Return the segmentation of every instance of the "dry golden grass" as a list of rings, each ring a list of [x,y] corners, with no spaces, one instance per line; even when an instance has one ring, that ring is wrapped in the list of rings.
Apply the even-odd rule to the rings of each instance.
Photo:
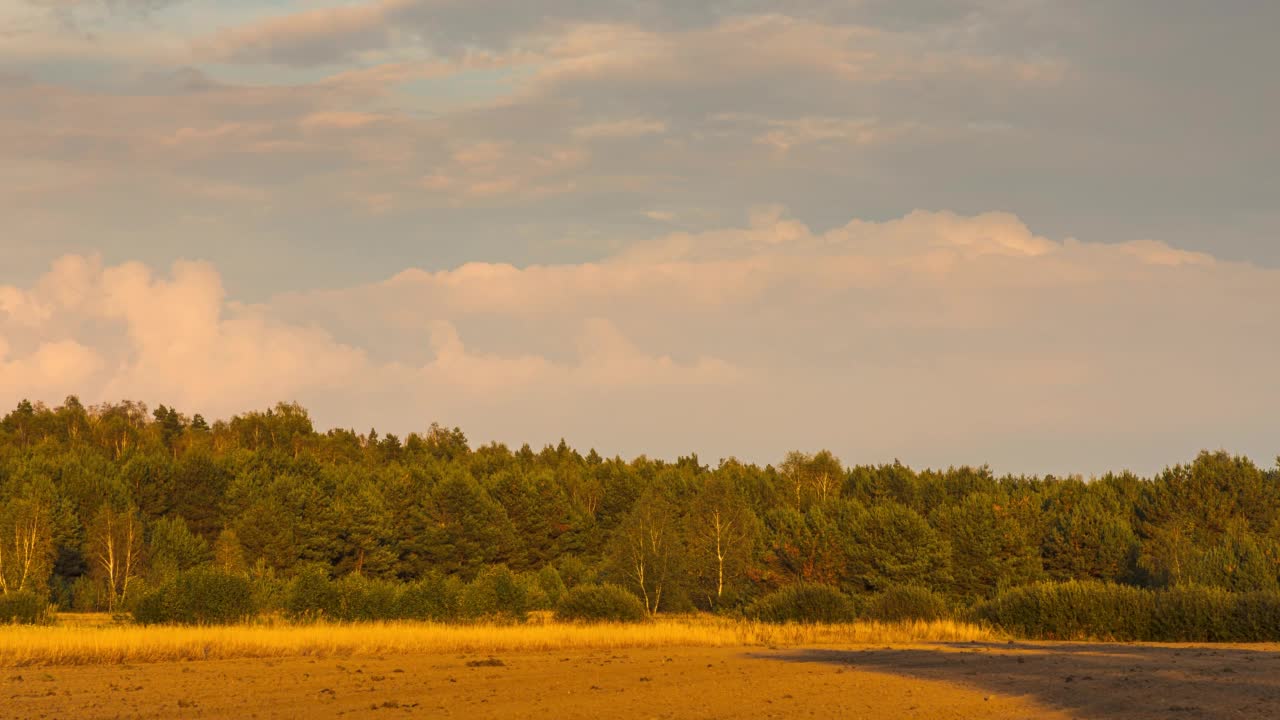
[[[502,651],[665,647],[786,646],[817,644],[901,644],[917,642],[981,641],[997,639],[993,632],[973,625],[946,621],[896,624],[864,623],[824,626],[779,626],[701,618],[686,618],[639,624],[446,625],[426,623],[330,624],[303,625],[263,624],[222,627],[186,627],[107,625],[64,621],[52,627],[0,627],[0,666],[41,665],[71,665],[269,657],[373,655],[437,652],[490,653]]]

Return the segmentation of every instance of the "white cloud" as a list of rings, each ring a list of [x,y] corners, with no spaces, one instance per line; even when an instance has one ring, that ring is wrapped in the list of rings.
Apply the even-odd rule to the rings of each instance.
[[[692,449],[769,460],[794,447],[831,446],[852,459],[1017,464],[1051,444],[1067,467],[1022,469],[1075,470],[1170,461],[1126,449],[1151,446],[1153,438],[1179,438],[1188,453],[1262,426],[1280,392],[1274,370],[1280,358],[1274,308],[1280,307],[1280,272],[1179,250],[1151,240],[1115,245],[1038,237],[1014,216],[916,212],[888,223],[858,221],[818,234],[772,206],[753,211],[750,225],[695,234],[681,233],[638,244],[602,262],[535,266],[471,263],[438,273],[410,269],[383,282],[341,290],[282,295],[255,307],[227,301],[217,269],[202,263],[177,263],[165,277],[138,263],[104,267],[96,258],[65,257],[29,288],[0,287],[0,403],[31,394],[52,402],[73,391],[89,399],[140,398],[216,415],[295,398],[316,409],[321,421],[407,431],[436,419],[465,426],[478,439],[546,441],[563,435],[613,450],[671,453]]]
[[[197,408],[207,414],[226,414],[286,397],[327,398],[357,389],[378,393],[402,390],[410,397],[450,397],[460,405],[475,397],[539,388],[568,394],[595,389],[734,382],[739,376],[726,362],[703,357],[687,364],[636,348],[605,319],[590,319],[571,329],[578,337],[578,359],[559,362],[538,355],[476,352],[466,347],[456,327],[445,318],[431,321],[419,338],[433,356],[424,364],[372,361],[364,350],[336,341],[331,333],[313,323],[280,321],[269,306],[246,306],[226,300],[218,271],[206,263],[176,262],[167,277],[156,277],[150,268],[136,262],[104,267],[96,257],[66,256],[30,289],[0,286],[0,402],[9,403],[33,393],[46,402],[72,393],[95,399],[136,398]],[[6,331],[22,342],[17,347],[5,339]]]

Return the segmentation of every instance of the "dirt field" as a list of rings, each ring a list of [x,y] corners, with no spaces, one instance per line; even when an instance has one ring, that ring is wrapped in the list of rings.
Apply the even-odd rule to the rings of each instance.
[[[104,666],[46,667],[0,668],[0,718],[304,718],[311,720],[342,717],[565,718],[625,717],[630,718],[1263,718],[1280,716],[1280,647],[1162,646],[1020,643],[941,645],[840,649],[821,648],[783,649],[719,648],[504,653],[497,657],[452,654],[203,661]]]

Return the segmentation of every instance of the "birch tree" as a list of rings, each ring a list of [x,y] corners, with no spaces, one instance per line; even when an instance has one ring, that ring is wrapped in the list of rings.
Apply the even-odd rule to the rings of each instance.
[[[41,593],[47,590],[48,577],[51,571],[52,541],[51,509],[44,499],[32,496],[9,499],[0,513],[0,593],[31,591]]]
[[[758,521],[734,487],[723,479],[712,476],[692,502],[686,520],[686,532],[692,580],[700,596],[711,609],[719,608],[736,585],[742,581],[755,551],[758,534]]]
[[[107,504],[100,510],[89,534],[89,554],[92,565],[102,579],[108,603],[108,611],[113,612],[128,599],[130,586],[141,570],[142,540],[142,529],[134,508],[118,510]]]
[[[678,575],[682,549],[677,525],[675,508],[665,497],[651,489],[641,496],[623,520],[615,534],[610,558],[615,568],[640,594],[649,613],[654,615],[663,607],[662,602]]]

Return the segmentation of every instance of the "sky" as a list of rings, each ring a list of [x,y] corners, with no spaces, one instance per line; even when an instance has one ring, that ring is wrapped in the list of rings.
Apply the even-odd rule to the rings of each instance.
[[[215,418],[296,399],[320,425],[405,433],[438,423],[462,426],[474,443],[568,442],[609,454],[778,462],[787,451],[830,449],[848,463],[904,462],[918,467],[989,463],[998,473],[1152,472],[1209,448],[1247,454],[1268,467],[1280,452],[1280,89],[1275,80],[1280,5],[1270,0],[790,0],[21,0],[0,0],[0,407],[75,394],[90,403],[133,398]]]

